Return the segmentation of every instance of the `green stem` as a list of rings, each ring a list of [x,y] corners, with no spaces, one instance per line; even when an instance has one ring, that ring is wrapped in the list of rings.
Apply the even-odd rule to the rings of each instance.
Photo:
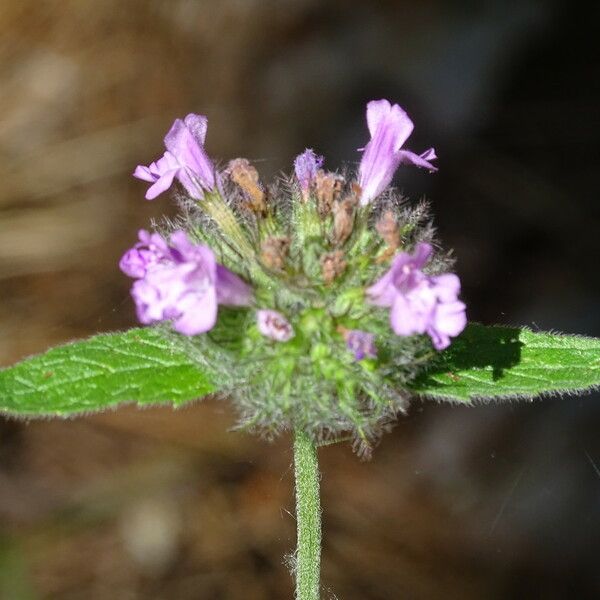
[[[297,545],[295,565],[296,585],[296,600],[319,600],[320,594],[320,564],[321,542],[321,513],[319,493],[319,472],[316,446],[311,438],[304,431],[296,430],[294,442],[295,481],[296,489]]]

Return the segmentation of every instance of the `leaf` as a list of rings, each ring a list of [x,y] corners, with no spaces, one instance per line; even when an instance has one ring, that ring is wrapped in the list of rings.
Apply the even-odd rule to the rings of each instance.
[[[134,402],[140,405],[167,403],[178,405],[217,390],[210,377],[184,352],[158,330],[149,328],[137,328],[125,332],[104,334],[55,348],[0,371],[0,413],[24,416],[66,416],[84,412],[99,411],[126,402]]]
[[[437,399],[465,403],[477,400],[510,399],[531,399],[538,396],[580,392],[600,386],[600,339],[580,336],[533,332],[526,328],[516,328],[495,326],[489,327],[478,324],[470,324],[462,335],[441,355],[438,363],[419,378],[411,387],[417,394]]]

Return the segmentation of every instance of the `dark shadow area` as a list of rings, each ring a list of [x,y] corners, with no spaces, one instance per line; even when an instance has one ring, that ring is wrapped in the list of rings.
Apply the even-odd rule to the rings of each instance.
[[[433,366],[433,372],[450,372],[463,369],[476,369],[492,367],[493,371],[493,380],[496,381],[502,378],[504,370],[519,364],[521,357],[521,350],[523,343],[519,341],[520,329],[512,327],[503,327],[499,326],[489,327],[479,324],[471,323],[466,329],[443,354],[439,365]]]

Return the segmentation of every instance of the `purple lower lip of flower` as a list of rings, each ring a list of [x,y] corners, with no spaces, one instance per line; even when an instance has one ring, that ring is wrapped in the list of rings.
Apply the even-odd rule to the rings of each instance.
[[[159,235],[141,231],[140,242],[123,257],[121,266],[126,273],[137,278],[131,291],[136,307],[139,320],[145,324],[163,321],[173,321],[174,330],[186,335],[195,335],[210,330],[216,323],[218,304],[245,306],[252,302],[252,292],[249,286],[236,275],[221,265],[217,264],[214,254],[209,247],[193,243],[184,231],[176,231],[171,236],[169,246]]]
[[[366,358],[377,358],[377,351],[374,342],[375,337],[374,334],[359,330],[351,330],[345,333],[346,344],[348,349],[354,353],[355,361],[360,361]]]
[[[174,179],[182,169],[176,158],[166,151],[162,157],[148,166],[138,165],[133,174],[136,178],[153,183],[146,192],[145,197],[148,200],[152,200],[165,191],[171,186]]]
[[[147,166],[139,165],[132,174],[138,178],[153,184],[148,188],[145,198],[151,200],[166,191],[172,184],[176,177],[194,199],[202,199],[205,191],[213,191],[217,184],[215,168],[204,148],[207,125],[206,116],[190,114],[183,119],[176,119],[164,140],[167,150],[161,158]]]
[[[195,267],[193,264],[183,263],[161,266],[148,272],[144,278],[135,282],[132,288],[132,295],[136,304],[138,317],[142,323],[147,324],[164,321],[173,321],[173,329],[186,335],[194,335],[208,331],[215,325],[217,314],[216,292],[210,271],[210,265],[205,265],[205,269]]]
[[[426,331],[432,340],[434,347],[438,350],[442,350],[449,346],[451,342],[451,338],[457,336],[463,331],[467,324],[466,311],[466,307],[464,303],[457,300],[439,304],[438,305],[431,322]]]
[[[294,336],[294,332],[292,326],[282,314],[276,311],[264,309],[257,311],[257,322],[258,328],[261,334],[274,340],[281,342],[287,341]]]
[[[439,169],[429,161],[437,159],[434,148],[431,148],[419,155],[407,150],[400,150],[399,153],[400,159],[399,164],[408,164],[427,169],[431,172],[435,172]]]
[[[396,104],[392,105],[386,100],[370,101],[367,105],[367,122],[371,139],[364,149],[362,158],[359,168],[359,177],[358,182],[361,189],[360,203],[364,206],[378,196],[389,186],[398,167],[402,163],[415,165],[421,167],[427,168],[431,171],[437,170],[429,161],[436,158],[434,149],[430,149],[420,155],[401,148],[412,132],[414,125],[404,110]]]

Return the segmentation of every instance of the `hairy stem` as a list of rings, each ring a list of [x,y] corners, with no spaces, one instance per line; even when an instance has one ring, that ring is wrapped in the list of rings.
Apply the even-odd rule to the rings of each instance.
[[[296,490],[297,540],[297,547],[295,564],[296,586],[296,600],[318,600],[320,595],[321,514],[319,491],[319,473],[316,447],[313,441],[305,432],[299,430],[295,431],[294,447],[295,480]]]

